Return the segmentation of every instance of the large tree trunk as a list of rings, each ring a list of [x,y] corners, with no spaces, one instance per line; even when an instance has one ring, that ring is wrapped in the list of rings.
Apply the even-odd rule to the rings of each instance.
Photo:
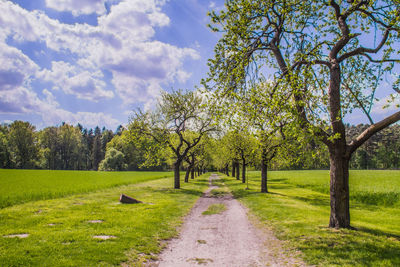
[[[174,188],[176,189],[180,189],[180,170],[181,160],[178,159],[174,164]]]
[[[244,158],[242,161],[242,183],[245,183],[246,181],[246,175],[245,177],[246,171],[246,162]]]
[[[236,162],[234,161],[232,161],[232,177],[233,177],[237,176],[235,175],[236,167]]]
[[[330,216],[329,227],[334,228],[350,228],[350,222],[349,199],[349,163],[350,159],[344,157],[345,154],[340,147],[336,146],[330,150],[330,200],[331,212]]]
[[[240,180],[240,165],[237,161],[235,165],[236,165],[236,179],[239,180]]]
[[[264,193],[268,193],[267,180],[268,161],[267,157],[265,153],[265,149],[263,149],[261,164],[261,192]]]
[[[332,129],[332,135],[336,137],[328,146],[330,157],[330,198],[331,212],[330,216],[329,227],[336,228],[350,228],[349,195],[349,164],[350,156],[346,157],[347,148],[346,143],[345,128],[342,119],[340,90],[341,78],[340,64],[332,60],[332,64],[330,70],[329,94],[330,118]]]
[[[229,175],[229,165],[227,164],[225,168],[225,173],[228,177]]]
[[[191,168],[191,179],[194,179],[195,177],[195,171],[193,165]]]
[[[190,172],[191,170],[189,166],[186,171],[185,176],[184,182],[187,183],[188,183],[189,179]]]

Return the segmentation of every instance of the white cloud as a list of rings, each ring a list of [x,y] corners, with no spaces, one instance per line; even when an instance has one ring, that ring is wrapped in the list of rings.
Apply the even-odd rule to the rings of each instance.
[[[108,99],[114,96],[113,91],[105,90],[106,84],[102,79],[104,75],[99,71],[92,73],[77,66],[74,66],[66,62],[60,61],[56,62],[52,61],[52,70],[45,69],[39,72],[37,76],[41,78],[45,81],[52,81],[54,85],[53,89],[58,90],[63,90],[67,94],[74,95],[81,99],[86,99],[92,101],[98,101],[104,99]]]
[[[96,113],[90,112],[80,112],[74,113],[61,108],[49,90],[43,90],[43,94],[47,97],[44,99],[40,99],[37,94],[26,88],[22,87],[17,87],[10,91],[0,91],[0,113],[13,113],[15,114],[28,113],[40,115],[45,124],[50,125],[58,124],[61,122],[66,122],[72,124],[80,123],[88,127],[105,126],[108,128],[115,128],[121,123],[110,115],[100,112]]]
[[[125,104],[142,102],[148,107],[154,104],[162,88],[176,81],[184,82],[192,75],[183,69],[183,62],[187,59],[199,59],[199,55],[196,50],[188,48],[182,48],[154,40],[154,36],[158,27],[164,27],[169,25],[170,21],[167,15],[162,12],[161,8],[165,1],[159,0],[136,0],[114,1],[109,13],[105,13],[104,4],[105,0],[46,0],[47,6],[57,10],[70,11],[75,15],[94,13],[98,14],[98,25],[94,26],[86,24],[65,24],[55,19],[51,19],[42,11],[28,11],[9,1],[0,0],[0,57],[2,64],[8,64],[13,66],[0,67],[0,90],[9,90],[13,88],[18,88],[13,98],[18,94],[22,96],[31,96],[33,100],[25,99],[27,104],[22,104],[18,111],[29,111],[31,106],[37,106],[38,97],[30,86],[30,81],[34,79],[45,82],[52,82],[52,90],[61,90],[66,94],[91,101],[99,101],[112,98],[117,94]],[[19,42],[40,42],[50,49],[70,56],[70,63],[62,61],[53,61],[50,69],[40,69],[36,64],[20,51],[6,44],[7,38]],[[47,90],[42,92],[47,98],[41,101],[58,110],[53,115],[57,117],[67,116],[72,119],[77,119],[76,114],[72,115],[56,106],[55,100],[50,97],[51,92]],[[111,84],[107,83],[104,77],[103,71],[109,71],[112,75]],[[6,95],[1,95],[0,101],[10,104]],[[81,118],[89,118],[81,113]],[[8,69],[9,73],[1,72]]]
[[[51,8],[58,11],[68,11],[72,12],[73,15],[76,16],[83,14],[91,14],[95,13],[100,14],[104,14],[106,11],[105,4],[106,0],[46,0],[45,2],[47,7]]]
[[[371,112],[373,114],[382,115],[386,115],[394,113],[399,111],[400,99],[398,95],[394,100],[393,99],[392,101],[390,96],[388,96],[381,99],[377,102],[374,105]]]
[[[15,87],[22,86],[28,84],[31,76],[35,74],[39,67],[31,60],[19,50],[13,47],[8,46],[0,42],[0,91],[6,91],[11,90]]]

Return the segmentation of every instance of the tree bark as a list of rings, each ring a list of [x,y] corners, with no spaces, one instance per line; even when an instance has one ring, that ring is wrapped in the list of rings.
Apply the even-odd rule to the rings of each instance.
[[[236,162],[234,161],[232,161],[232,177],[233,177],[237,176],[235,175],[236,167]]]
[[[330,216],[329,227],[334,228],[350,228],[350,222],[349,199],[349,164],[350,158],[346,158],[340,148],[334,148],[330,152],[330,201],[331,211]]]
[[[347,153],[347,149],[345,131],[345,127],[342,120],[340,88],[341,80],[341,74],[340,65],[332,59],[332,64],[330,70],[329,97],[330,117],[334,139],[328,146],[330,157],[330,203],[331,209],[329,227],[334,228],[350,228],[349,194],[349,162],[351,154]]]
[[[184,182],[187,183],[189,182],[189,178],[190,172],[191,171],[190,167],[188,167],[185,174]]]
[[[245,177],[246,171],[246,163],[245,159],[242,159],[242,183],[245,183],[246,181],[246,175]]]
[[[265,153],[266,153],[265,149],[263,149],[261,164],[261,192],[264,193],[268,193],[267,179],[268,161],[268,160]]]
[[[181,160],[177,159],[174,164],[174,188],[176,189],[180,189],[180,170]]]
[[[193,166],[191,169],[191,179],[194,179],[195,177],[195,171]]]
[[[236,179],[239,180],[240,180],[240,164],[237,162],[235,163],[236,167]]]

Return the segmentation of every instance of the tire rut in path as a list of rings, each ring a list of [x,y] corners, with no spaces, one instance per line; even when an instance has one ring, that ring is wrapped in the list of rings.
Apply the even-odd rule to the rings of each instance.
[[[283,262],[275,258],[277,251],[271,251],[271,244],[276,247],[276,242],[280,242],[270,233],[264,233],[254,227],[248,219],[245,208],[229,194],[222,197],[213,197],[210,192],[218,186],[212,186],[212,181],[220,178],[215,174],[210,175],[210,186],[203,196],[198,200],[183,224],[179,238],[170,240],[166,248],[159,256],[160,261],[151,263],[149,266],[169,267],[188,266],[249,266],[285,266],[302,265],[295,259],[288,260],[286,257]],[[224,204],[227,210],[219,214],[209,215],[201,215],[210,205],[219,203]],[[267,241],[270,245],[266,244]]]

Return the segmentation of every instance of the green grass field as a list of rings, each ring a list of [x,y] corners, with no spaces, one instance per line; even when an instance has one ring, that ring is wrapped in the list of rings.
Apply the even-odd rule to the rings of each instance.
[[[57,198],[79,193],[83,193],[92,192],[101,189],[117,186],[137,183],[172,176],[172,172],[105,172],[83,171],[62,171],[40,170],[10,170],[0,169],[0,208],[2,208],[35,200],[41,200]]]
[[[30,202],[0,209],[0,266],[111,266],[125,264],[129,266],[139,266],[143,260],[155,257],[162,249],[162,240],[169,239],[177,234],[176,227],[182,222],[182,218],[190,209],[208,185],[207,174],[192,180],[188,184],[182,183],[182,189],[177,190],[173,189],[173,177],[154,179],[156,175],[166,176],[165,174],[149,173],[118,173],[110,173],[90,172],[90,176],[87,181],[82,173],[76,171],[76,176],[69,174],[71,181],[64,181],[69,187],[68,193],[72,193],[74,188],[71,184],[75,184],[79,190],[91,190],[103,188],[94,192],[78,193],[65,197]],[[118,200],[121,192],[145,202],[141,204],[120,204]],[[51,172],[42,172],[38,171],[45,181],[51,180]],[[25,238],[9,238],[5,237],[13,234],[30,234]],[[101,182],[91,187],[88,180],[96,180],[96,174]],[[25,190],[21,178],[19,178],[21,188],[15,190]],[[96,237],[109,236],[108,240],[96,239]],[[48,182],[44,189],[51,191],[51,187]],[[54,172],[55,177],[60,173],[65,175],[69,172]],[[118,183],[130,183],[132,184],[116,186]],[[59,188],[59,183],[53,183],[54,188]],[[36,185],[36,193],[40,186]],[[36,171],[27,171],[31,174]]]
[[[272,228],[280,239],[287,240],[287,246],[293,249],[301,251],[305,260],[310,264],[321,266],[400,266],[400,207],[399,203],[400,181],[400,171],[351,171],[350,176],[351,206],[351,223],[355,230],[336,230],[328,228],[329,216],[329,171],[278,171],[269,173],[269,194],[259,193],[260,188],[260,172],[249,172],[249,190],[245,189],[246,185],[230,177],[222,180],[228,185],[234,196],[244,203],[259,219],[267,227]]]
[[[400,204],[400,171],[392,170],[350,170],[350,195],[351,199],[362,203],[375,205],[392,206]],[[270,177],[279,179],[282,181],[301,187],[308,188],[321,193],[329,194],[329,171],[319,170],[315,170],[311,171],[292,171],[270,172]],[[249,172],[249,177],[256,177],[260,175],[259,172]]]

